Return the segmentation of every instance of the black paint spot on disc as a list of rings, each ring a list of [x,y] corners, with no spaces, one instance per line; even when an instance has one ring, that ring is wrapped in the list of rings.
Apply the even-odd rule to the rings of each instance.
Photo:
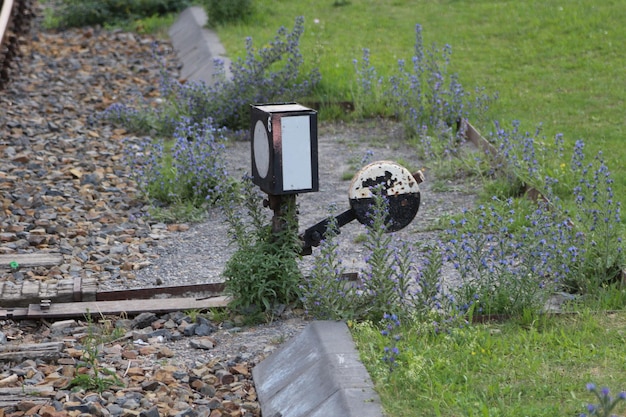
[[[385,220],[387,232],[394,232],[400,230],[408,225],[415,217],[419,209],[420,201],[420,192],[387,196],[388,206],[389,213]],[[373,198],[360,198],[358,199],[350,199],[350,206],[355,212],[357,220],[361,223],[366,225],[371,222],[371,209],[374,203]]]

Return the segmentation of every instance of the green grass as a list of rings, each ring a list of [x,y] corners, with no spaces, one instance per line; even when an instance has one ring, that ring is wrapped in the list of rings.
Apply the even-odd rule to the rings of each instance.
[[[153,34],[159,38],[166,39],[168,38],[167,29],[172,26],[178,16],[175,14],[168,14],[164,16],[151,16],[136,20],[130,23],[126,29],[134,31],[141,34]]]
[[[623,347],[626,340],[626,314],[585,314],[540,319],[524,325],[517,323],[476,325],[446,334],[435,335],[417,331],[415,326],[406,330],[398,345],[400,349],[399,364],[390,374],[380,359],[386,341],[375,328],[367,324],[357,325],[352,332],[362,357],[381,397],[386,414],[393,417],[442,416],[501,416],[505,417],[526,416],[578,416],[594,398],[585,388],[587,383],[593,382],[600,387],[609,387],[615,395],[626,386],[626,363],[623,359]]]
[[[626,96],[623,73],[626,63],[623,47],[626,41],[623,23],[626,19],[626,1],[571,0],[566,2],[554,0],[505,1],[499,0],[427,0],[418,2],[406,0],[353,0],[348,5],[336,7],[333,0],[304,0],[294,1],[256,0],[254,16],[243,23],[216,29],[231,58],[243,55],[245,37],[252,36],[256,46],[261,46],[273,38],[279,25],[292,27],[296,16],[304,15],[306,27],[301,46],[307,68],[318,66],[324,78],[318,92],[321,100],[330,101],[350,100],[354,86],[353,58],[360,59],[362,48],[370,48],[372,62],[380,75],[388,75],[395,69],[397,58],[410,59],[413,51],[415,23],[423,25],[424,44],[450,44],[453,50],[451,71],[458,73],[465,88],[484,87],[489,94],[498,92],[499,98],[489,117],[504,123],[520,119],[525,130],[533,131],[541,122],[546,137],[562,132],[569,144],[583,138],[591,155],[602,149],[614,174],[616,194],[626,204],[626,166],[620,162],[626,155],[626,148],[620,144],[626,131],[626,122],[623,113]]]

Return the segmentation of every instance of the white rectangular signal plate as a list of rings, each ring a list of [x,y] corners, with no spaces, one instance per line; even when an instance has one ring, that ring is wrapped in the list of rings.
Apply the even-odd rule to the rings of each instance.
[[[318,191],[317,113],[316,111],[296,103],[271,104],[253,105],[251,109],[251,138],[252,174],[253,182],[259,186],[263,191],[271,195],[294,194]]]
[[[312,172],[311,150],[310,123],[310,117],[308,116],[295,116],[283,117],[281,120],[282,142],[282,165],[283,191],[290,191],[306,189],[311,189],[313,185]]]

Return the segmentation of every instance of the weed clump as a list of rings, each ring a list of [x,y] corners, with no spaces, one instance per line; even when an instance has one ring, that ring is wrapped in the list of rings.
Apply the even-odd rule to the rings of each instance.
[[[227,1],[219,0],[206,0],[204,1],[209,17],[209,25],[214,26],[231,23],[244,20],[250,16],[252,12],[253,4],[252,0],[231,0]]]
[[[150,137],[127,139],[124,158],[127,165],[132,167],[131,176],[136,182],[139,190],[145,198],[153,203],[155,207],[163,207],[178,205],[186,208],[187,215],[193,217],[193,213],[198,212],[215,203],[221,196],[230,192],[235,183],[229,179],[223,162],[224,142],[223,132],[212,125],[208,119],[198,124],[187,118],[182,118],[176,125],[172,141],[167,142],[163,139],[155,140]]]
[[[61,0],[55,9],[53,15],[49,20],[52,26],[58,28],[80,27],[94,25],[116,25],[126,23],[141,18],[178,12],[191,4],[188,0],[105,0]]]
[[[88,390],[94,390],[100,393],[108,389],[113,386],[123,386],[122,382],[115,371],[108,368],[100,363],[103,344],[120,336],[114,332],[102,332],[97,327],[89,311],[88,310],[85,316],[87,323],[87,335],[82,341],[83,353],[79,364],[86,368],[86,372],[82,372],[76,375],[69,383],[68,388],[74,388]]]
[[[227,216],[232,243],[236,245],[237,250],[227,263],[223,273],[226,278],[226,292],[234,298],[230,307],[237,311],[252,315],[260,314],[269,317],[282,305],[288,305],[297,301],[301,295],[299,285],[302,279],[302,275],[298,267],[297,261],[301,251],[301,243],[298,235],[295,199],[286,199],[279,222],[283,225],[280,231],[273,230],[259,203],[260,199],[257,191],[249,178],[244,178],[241,188],[241,193],[224,200],[222,206]]]
[[[297,17],[291,33],[284,26],[279,29],[275,38],[269,45],[257,50],[251,37],[246,38],[246,56],[231,63],[227,69],[223,60],[215,59],[216,72],[212,84],[199,81],[180,82],[172,78],[170,74],[163,69],[160,84],[160,91],[164,101],[161,105],[155,108],[138,100],[134,107],[126,104],[115,103],[102,114],[104,118],[136,129],[141,133],[147,134],[153,131],[162,136],[172,135],[178,119],[187,118],[193,123],[201,124],[210,119],[213,125],[236,131],[249,127],[249,104],[259,103],[296,101],[308,95],[322,78],[316,69],[304,75],[301,69],[304,61],[299,47],[300,38],[304,31],[304,17]]]
[[[417,139],[419,149],[426,158],[440,158],[456,154],[462,141],[453,131],[462,119],[471,117],[481,120],[485,118],[491,103],[497,99],[497,95],[489,96],[480,87],[472,94],[463,87],[456,73],[449,73],[452,51],[450,44],[441,48],[434,44],[428,49],[423,45],[422,28],[418,23],[415,27],[414,54],[409,61],[400,58],[394,73],[387,77],[378,76],[376,69],[370,64],[370,51],[365,47],[360,63],[357,59],[353,59],[356,75],[356,86],[354,90],[355,107],[363,117],[391,112],[404,125],[407,137]]]

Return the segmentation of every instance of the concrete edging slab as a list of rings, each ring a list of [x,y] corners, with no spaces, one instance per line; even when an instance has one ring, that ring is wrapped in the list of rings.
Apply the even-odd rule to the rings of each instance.
[[[203,8],[199,6],[194,6],[186,9],[182,12],[168,31],[173,47],[182,64],[181,79],[188,81],[201,81],[211,85],[215,80],[216,68],[215,59],[223,61],[226,77],[230,77],[230,61],[227,56],[224,48],[215,32],[205,27],[208,20],[207,16]]]
[[[347,326],[344,322],[334,321],[313,321],[300,334],[289,341],[253,369],[253,376],[259,400],[264,416],[305,417],[339,416],[346,417],[379,417],[384,416],[378,395],[373,388],[373,384],[369,375],[361,362]]]

